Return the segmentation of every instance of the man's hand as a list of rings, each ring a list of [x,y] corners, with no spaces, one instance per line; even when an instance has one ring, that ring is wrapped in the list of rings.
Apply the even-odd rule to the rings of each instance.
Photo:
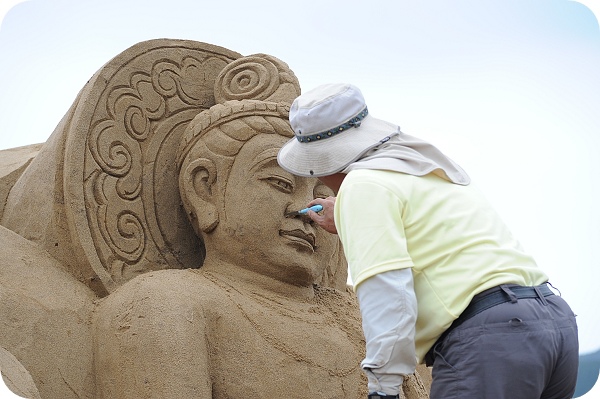
[[[315,199],[308,204],[308,207],[319,204],[323,206],[323,210],[319,213],[309,210],[306,215],[311,218],[315,222],[322,228],[326,231],[333,234],[337,234],[337,231],[334,220],[334,210],[336,197],[329,197],[325,198],[319,198]]]

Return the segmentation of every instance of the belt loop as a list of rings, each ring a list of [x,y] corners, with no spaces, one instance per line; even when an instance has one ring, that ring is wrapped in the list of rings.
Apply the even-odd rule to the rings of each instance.
[[[548,281],[544,284],[550,285],[553,289],[557,291],[559,296],[563,296],[562,295],[559,289],[555,287]]]
[[[548,303],[544,296],[540,291],[538,287],[539,286],[534,286],[533,288],[543,304],[543,305],[547,306],[548,304]]]
[[[504,285],[500,285],[500,288],[507,294],[510,299],[511,303],[517,303],[518,299],[514,292],[506,285],[502,284]]]

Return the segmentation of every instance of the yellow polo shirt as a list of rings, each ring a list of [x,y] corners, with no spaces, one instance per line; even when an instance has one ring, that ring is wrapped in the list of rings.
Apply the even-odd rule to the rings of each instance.
[[[352,171],[346,176],[337,196],[335,210],[335,223],[349,266],[350,274],[355,288],[368,278],[382,272],[405,268],[412,268],[418,307],[415,342],[419,363],[436,340],[465,309],[475,294],[500,284],[511,283],[527,286],[539,285],[549,279],[524,250],[482,194],[472,185],[465,186],[453,184],[434,175],[420,177],[389,171],[359,169]]]

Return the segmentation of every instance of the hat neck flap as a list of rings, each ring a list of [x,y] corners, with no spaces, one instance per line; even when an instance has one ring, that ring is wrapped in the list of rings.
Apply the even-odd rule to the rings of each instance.
[[[465,171],[436,147],[429,143],[416,137],[402,133],[395,135],[381,145],[365,153],[361,158],[347,166],[342,172],[346,174],[353,170],[362,169],[390,170],[417,176],[422,176],[432,173],[452,183],[462,185],[468,185],[471,180]]]

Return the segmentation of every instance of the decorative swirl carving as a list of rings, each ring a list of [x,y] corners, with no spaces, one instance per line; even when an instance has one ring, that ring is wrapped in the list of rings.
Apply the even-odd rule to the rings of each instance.
[[[123,200],[112,196],[115,190],[116,179],[97,170],[92,176],[94,198],[97,205],[96,217],[104,222],[98,224],[105,243],[107,243],[118,263],[135,264],[141,259],[146,243],[147,233],[142,222],[136,213],[136,209],[140,207],[140,201],[126,201],[127,207]],[[110,270],[111,274],[120,273],[122,268],[118,266],[118,270]],[[113,269],[116,262],[112,262]]]
[[[151,133],[151,121],[158,120],[162,118],[165,114],[167,109],[165,99],[154,90],[152,80],[147,74],[137,73],[131,76],[129,87],[119,87],[110,92],[107,99],[107,107],[110,117],[117,122],[122,122],[128,135],[138,141],[145,141]]]
[[[117,231],[119,234],[119,245],[115,245],[116,252],[120,257],[123,260],[128,263],[136,263],[140,258],[143,252],[144,246],[144,241],[145,234],[143,226],[138,216],[129,211],[122,211],[117,218]]]
[[[178,80],[180,68],[173,62],[163,61],[165,62],[160,62],[155,65],[152,72],[152,82],[156,92],[166,98],[175,96],[180,88],[179,80]]]
[[[224,60],[214,57],[209,57],[202,61],[192,57],[185,57],[179,65],[171,61],[162,61],[157,63],[152,70],[152,82],[156,92],[166,98],[177,97],[188,105],[201,106],[214,102],[213,83],[216,78],[217,74],[226,64]]]
[[[111,137],[112,132],[115,128],[115,122],[112,120],[104,120],[95,126],[92,132],[89,148],[96,163],[101,167],[104,172],[117,177],[125,176],[131,168],[132,162],[132,156],[130,150],[124,145],[122,141],[110,141],[104,142],[104,137]]]
[[[141,190],[141,175],[142,153],[139,143],[145,141],[152,132],[151,121],[162,118],[167,110],[165,100],[154,91],[150,77],[142,72],[131,75],[129,87],[118,87],[108,94],[106,107],[111,119],[103,119],[95,125],[90,135],[88,147],[95,161],[105,173],[119,178],[116,188],[117,193],[122,199],[132,200],[138,196]],[[126,134],[118,134],[124,130]]]
[[[171,59],[161,58],[150,64],[142,64],[146,68],[125,76],[125,83],[114,86],[105,93],[105,114],[92,127],[87,145],[93,159],[100,169],[93,172],[90,181],[93,187],[93,201],[90,205],[96,209],[93,224],[97,226],[108,251],[101,251],[103,263],[117,281],[129,277],[141,261],[149,240],[155,238],[148,230],[149,219],[156,230],[158,226],[152,213],[153,176],[151,177],[153,161],[158,161],[159,151],[164,141],[179,128],[171,122],[185,118],[180,123],[186,122],[200,109],[214,104],[214,82],[219,73],[229,61],[221,57],[208,55],[199,58],[188,56]],[[169,257],[168,253],[152,253],[153,257]],[[185,109],[196,110],[189,117]],[[147,194],[141,196],[143,183]],[[146,159],[153,160],[147,166]]]
[[[218,103],[223,103],[229,100],[240,100],[245,99],[266,100],[276,91],[280,83],[279,79],[278,68],[271,60],[256,56],[249,56],[237,60],[231,63],[222,71],[215,84],[215,98]]]
[[[140,147],[138,142],[125,135],[116,136],[114,131],[118,129],[114,120],[104,120],[97,124],[92,130],[88,147],[95,161],[102,170],[109,175],[119,178],[116,187],[116,191],[120,198],[128,200],[132,200],[139,195],[141,188],[141,160],[142,156]],[[114,137],[120,138],[114,141]]]
[[[264,54],[257,54],[240,58],[229,64],[222,70],[216,80],[214,90],[215,102],[222,104],[230,100],[240,100],[249,99],[279,103],[281,102],[290,104],[300,93],[300,85],[295,75],[284,62],[272,56]]]

